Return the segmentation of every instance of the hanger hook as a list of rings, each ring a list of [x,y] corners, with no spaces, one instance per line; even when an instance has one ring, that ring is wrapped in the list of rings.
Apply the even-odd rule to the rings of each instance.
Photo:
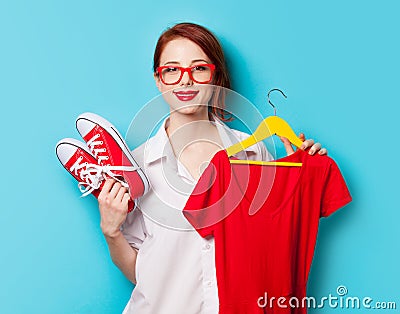
[[[274,104],[270,101],[270,93],[274,91],[279,91],[286,99],[287,97],[282,90],[281,90],[277,88],[273,88],[275,89],[271,89],[268,93],[267,96],[269,104],[273,107],[274,111],[274,115],[276,116],[276,108]]]

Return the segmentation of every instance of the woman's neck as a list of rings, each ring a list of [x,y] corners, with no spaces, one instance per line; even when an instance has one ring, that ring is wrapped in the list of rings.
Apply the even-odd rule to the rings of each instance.
[[[204,132],[212,126],[209,120],[208,110],[202,110],[192,114],[184,114],[177,111],[171,112],[169,119],[169,123],[167,127],[167,132],[168,136],[176,132],[180,133],[179,130],[184,129],[184,133],[191,137],[202,136]]]
[[[219,137],[218,132],[215,125],[209,121],[208,110],[202,110],[192,114],[185,114],[177,112],[171,112],[169,119],[169,124],[166,129],[167,134],[174,152],[177,157],[185,150],[194,150],[201,152],[204,145],[209,146],[210,144],[215,145],[221,145],[221,141]]]

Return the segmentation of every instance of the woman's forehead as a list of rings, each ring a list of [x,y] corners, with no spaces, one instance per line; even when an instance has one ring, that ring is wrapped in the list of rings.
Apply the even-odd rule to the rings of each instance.
[[[188,63],[194,62],[198,60],[203,60],[209,63],[209,58],[204,52],[199,45],[188,39],[184,38],[177,38],[168,42],[165,46],[161,54],[160,63],[163,64],[167,62]]]

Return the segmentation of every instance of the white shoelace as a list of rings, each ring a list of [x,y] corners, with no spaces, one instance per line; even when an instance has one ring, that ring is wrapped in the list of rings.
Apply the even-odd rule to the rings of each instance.
[[[113,171],[134,171],[138,168],[131,166],[108,166],[110,165],[103,166],[95,164],[84,162],[82,163],[83,158],[82,156],[77,159],[75,163],[71,166],[70,171],[75,173],[75,175],[80,177],[81,181],[78,183],[78,187],[82,193],[81,197],[85,197],[100,187],[102,181],[107,178],[107,176],[112,178],[121,183],[121,185],[129,189],[129,185],[124,181],[120,179],[120,175],[114,173]]]
[[[110,158],[106,155],[99,155],[99,153],[107,152],[105,148],[96,148],[96,146],[99,146],[103,144],[103,141],[96,141],[100,136],[100,134],[96,134],[87,142],[87,146],[88,146],[90,150],[98,160],[99,165],[102,161],[107,160]]]

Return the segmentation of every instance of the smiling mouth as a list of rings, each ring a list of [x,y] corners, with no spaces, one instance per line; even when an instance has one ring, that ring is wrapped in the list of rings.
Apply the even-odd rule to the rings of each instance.
[[[195,98],[199,91],[176,91],[178,92],[173,92],[180,101],[189,101]]]

